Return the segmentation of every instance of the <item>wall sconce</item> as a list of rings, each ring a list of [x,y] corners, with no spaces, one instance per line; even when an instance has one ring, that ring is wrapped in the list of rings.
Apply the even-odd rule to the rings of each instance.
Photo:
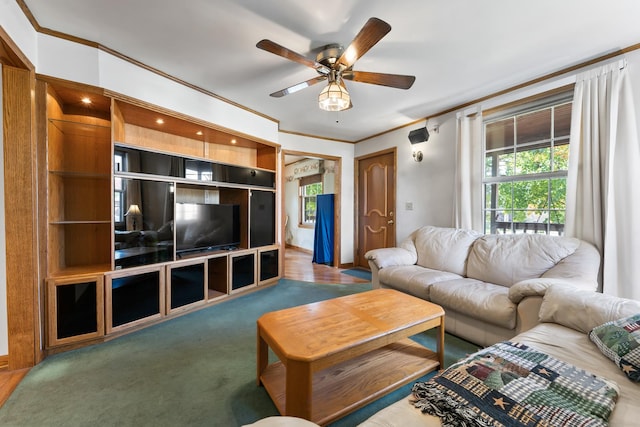
[[[409,136],[408,135],[409,140],[412,145],[428,141],[429,137],[429,132],[426,126],[421,128],[410,131]],[[423,160],[423,153],[418,150],[414,150],[412,155],[415,162],[420,162]],[[432,130],[438,134],[438,127],[439,126],[435,125]]]
[[[137,204],[130,204],[129,208],[125,214],[125,217],[130,216],[132,217],[132,220],[133,230],[136,230],[136,219],[138,216],[142,216],[142,212]]]
[[[429,133],[426,127],[421,128],[410,131],[408,138],[411,144],[415,144],[428,141],[429,137]],[[413,150],[413,157],[414,161],[419,162],[423,161],[423,153],[418,150]]]

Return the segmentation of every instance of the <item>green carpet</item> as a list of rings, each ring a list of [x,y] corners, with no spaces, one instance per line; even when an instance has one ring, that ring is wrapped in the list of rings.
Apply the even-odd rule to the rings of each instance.
[[[51,356],[32,369],[0,410],[0,425],[8,427],[31,426],[213,426],[233,427],[253,422],[267,416],[278,414],[264,388],[256,386],[256,319],[263,313],[288,307],[345,295],[370,289],[371,284],[327,285],[302,282],[283,279],[278,284],[139,331],[108,342]],[[354,426],[378,410],[408,394],[410,384],[337,422],[332,426]],[[448,335],[445,346],[447,365],[476,349],[473,345]],[[434,348],[433,334],[424,333],[413,338],[425,345]]]

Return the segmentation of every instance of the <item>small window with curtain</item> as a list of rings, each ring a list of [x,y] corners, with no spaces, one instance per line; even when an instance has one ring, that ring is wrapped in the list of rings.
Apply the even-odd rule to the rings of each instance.
[[[565,94],[518,107],[518,111],[500,112],[484,121],[484,206],[483,210],[485,234],[535,233],[557,235],[563,235],[565,219],[566,183],[568,167],[571,114],[571,94]]]
[[[116,226],[124,226],[124,221],[125,191],[123,179],[117,176],[114,179],[114,222]],[[115,150],[114,157],[114,170],[117,172],[124,170],[124,163],[125,157],[124,153]]]
[[[312,227],[315,225],[316,215],[316,195],[323,194],[322,175],[320,174],[319,174],[302,177],[299,181],[299,196],[300,216],[299,225],[302,227]]]

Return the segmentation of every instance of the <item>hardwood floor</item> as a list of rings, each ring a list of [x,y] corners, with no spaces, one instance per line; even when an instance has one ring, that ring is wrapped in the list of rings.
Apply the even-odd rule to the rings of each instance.
[[[289,279],[319,283],[332,283],[341,284],[364,283],[368,281],[347,274],[343,274],[344,269],[337,268],[325,265],[316,264],[312,263],[312,254],[300,250],[295,248],[288,247],[285,249],[284,272],[283,277]]]
[[[20,382],[29,371],[29,369],[20,369],[22,370],[6,371],[0,371],[0,407],[5,403]]]
[[[295,248],[285,248],[284,274],[283,277],[288,279],[319,283],[344,284],[365,283],[368,281],[346,274],[342,274],[343,269],[322,265],[312,263],[312,254],[300,250]],[[24,369],[17,371],[0,371],[0,407],[2,406],[22,379],[28,373],[29,369]]]

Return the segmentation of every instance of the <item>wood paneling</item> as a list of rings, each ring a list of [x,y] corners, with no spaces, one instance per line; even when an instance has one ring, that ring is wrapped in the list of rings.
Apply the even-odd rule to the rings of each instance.
[[[35,92],[35,80],[32,72],[5,66],[3,70],[3,95],[4,138],[5,218],[7,248],[6,263],[9,351],[9,370],[33,367],[39,358],[40,338],[38,332],[39,317],[37,296],[38,280],[36,217],[36,152],[33,128],[35,111],[32,97]]]
[[[276,171],[276,146],[271,143],[255,140],[243,134],[223,130],[210,123],[129,99],[125,102],[119,100],[114,102],[115,141],[163,152],[198,157],[241,166],[259,168]],[[114,94],[115,99],[121,98]],[[157,123],[160,118],[163,123]]]

